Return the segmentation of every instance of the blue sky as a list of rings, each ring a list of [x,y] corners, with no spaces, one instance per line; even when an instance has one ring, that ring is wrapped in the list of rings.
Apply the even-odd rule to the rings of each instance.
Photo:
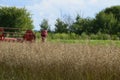
[[[0,0],[0,6],[15,6],[19,8],[25,7],[32,15],[32,18],[34,22],[33,23],[35,27],[36,30],[39,30],[40,29],[39,25],[43,19],[47,19],[48,20],[52,30],[53,28],[54,30],[54,25],[56,18],[61,18],[66,15],[68,15],[72,17],[73,18],[77,15],[75,14],[79,14],[83,17],[90,17],[94,18],[97,13],[102,10],[106,8],[107,7],[115,6],[116,5],[120,5],[120,0]]]

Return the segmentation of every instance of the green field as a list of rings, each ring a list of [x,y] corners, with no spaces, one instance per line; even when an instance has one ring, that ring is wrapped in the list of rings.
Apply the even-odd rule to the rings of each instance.
[[[75,43],[80,44],[86,44],[99,45],[111,45],[111,44],[115,45],[120,46],[120,40],[68,40],[60,39],[56,39],[54,40],[49,40],[50,42],[61,43],[73,43],[77,44]]]

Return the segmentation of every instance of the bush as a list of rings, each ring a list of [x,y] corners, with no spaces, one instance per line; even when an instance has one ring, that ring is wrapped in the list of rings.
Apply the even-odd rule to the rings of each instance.
[[[102,34],[98,35],[98,38],[102,40],[109,40],[110,39],[110,35],[106,34]]]
[[[90,39],[94,40],[98,39],[98,36],[94,34],[91,34],[90,37]]]
[[[96,34],[91,34],[90,39],[101,40],[110,40],[111,38],[109,34],[104,34],[99,32]]]
[[[54,33],[53,39],[68,39],[69,37],[69,35],[64,33],[56,33],[55,35]]]
[[[79,39],[80,37],[80,36],[74,33],[70,33],[69,35],[70,39]]]
[[[120,40],[120,32],[118,32],[117,35]]]
[[[119,37],[116,35],[112,35],[111,38],[113,40],[119,40]]]
[[[74,33],[53,33],[55,34],[51,33],[50,33],[48,37],[50,39],[79,39],[79,35],[78,35]]]
[[[48,35],[48,39],[66,39],[64,40],[68,39],[66,40],[71,39],[81,39],[85,40],[86,39],[99,40],[119,40],[120,38],[119,34],[117,35],[112,35],[106,34],[99,32],[97,34],[93,34],[87,35],[87,34],[83,32],[81,35],[80,35],[73,33],[49,33]],[[36,34],[38,39],[39,37],[40,39],[40,34],[39,33]]]
[[[81,35],[81,39],[89,39],[89,36],[85,33],[83,32]]]

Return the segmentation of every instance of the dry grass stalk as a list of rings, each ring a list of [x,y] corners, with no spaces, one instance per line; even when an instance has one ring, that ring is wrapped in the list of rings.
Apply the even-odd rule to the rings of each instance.
[[[2,75],[4,77],[0,77],[1,78],[0,79],[4,80],[9,79],[14,77],[15,78],[11,80],[16,80],[17,78],[21,78],[21,80],[119,80],[120,78],[120,48],[113,45],[106,46],[100,45],[95,45],[97,46],[85,44],[72,44],[52,43],[33,43],[29,44],[25,43],[1,43],[0,41],[0,65],[2,65],[2,67],[0,67],[0,76]],[[7,72],[10,71],[10,74],[4,72]],[[9,75],[6,77],[5,79],[5,75]],[[24,75],[24,76],[22,75],[23,73]]]

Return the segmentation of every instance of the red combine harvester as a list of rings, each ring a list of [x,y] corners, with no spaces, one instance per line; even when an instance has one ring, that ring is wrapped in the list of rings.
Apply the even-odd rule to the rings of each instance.
[[[0,41],[14,42],[22,42],[27,41],[31,42],[35,41],[36,38],[35,35],[32,30],[25,30],[27,31],[22,34],[19,33],[19,31],[21,29],[17,28],[6,28],[0,27]],[[16,32],[17,30],[18,32]],[[9,31],[11,32],[8,32]],[[16,37],[16,35],[17,35],[17,36]],[[19,35],[19,36],[18,37],[18,35]]]

